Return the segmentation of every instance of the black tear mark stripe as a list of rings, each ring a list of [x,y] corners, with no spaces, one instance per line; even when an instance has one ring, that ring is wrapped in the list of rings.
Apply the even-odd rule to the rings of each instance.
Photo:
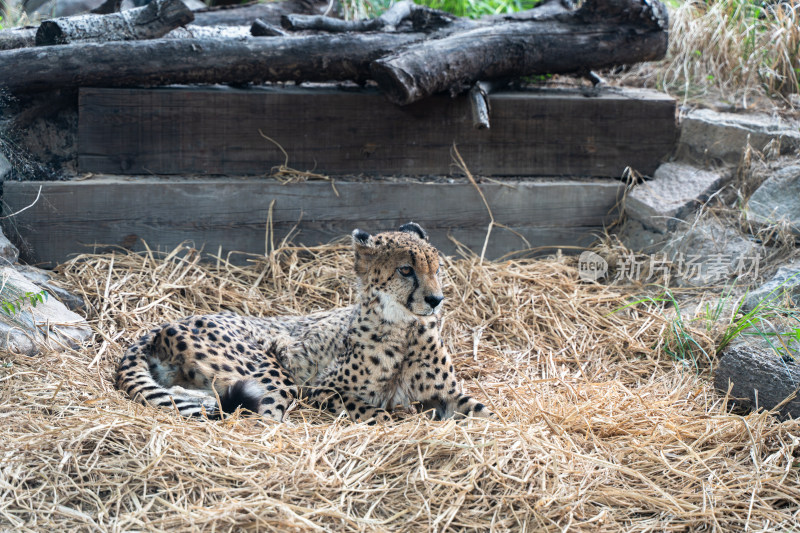
[[[410,310],[414,299],[414,295],[419,287],[419,281],[415,271],[413,274],[413,287],[410,293],[406,303],[406,307]]]

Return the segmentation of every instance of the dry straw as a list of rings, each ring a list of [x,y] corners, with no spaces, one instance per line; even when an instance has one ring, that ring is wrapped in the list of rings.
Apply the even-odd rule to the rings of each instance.
[[[182,419],[173,413],[136,405],[115,390],[110,377],[124,347],[152,324],[190,314],[227,310],[258,315],[314,311],[348,303],[352,299],[351,258],[346,245],[312,248],[281,247],[266,258],[252,257],[248,266],[235,266],[222,257],[201,264],[199,253],[183,246],[170,253],[83,255],[60,268],[67,285],[84,295],[96,334],[93,346],[78,351],[48,352],[34,358],[4,354],[0,367],[3,431],[0,440],[0,530],[31,531],[685,531],[690,530],[753,531],[797,528],[800,509],[799,424],[762,413],[743,417],[727,413],[725,399],[711,389],[707,379],[660,355],[667,319],[641,305],[612,313],[634,297],[621,289],[583,283],[567,260],[520,260],[480,264],[478,257],[447,261],[446,340],[466,389],[491,406],[502,421],[435,422],[414,414],[402,414],[394,424],[375,427],[356,425],[302,406],[282,425],[239,417],[220,422]]]
[[[800,0],[787,0],[768,2],[753,0],[688,0],[678,3],[670,12],[669,49],[665,61],[644,64],[632,68],[630,74],[622,76],[632,82],[657,83],[659,87],[686,98],[711,97],[723,98],[746,108],[765,95],[788,98],[792,94],[800,93]]]

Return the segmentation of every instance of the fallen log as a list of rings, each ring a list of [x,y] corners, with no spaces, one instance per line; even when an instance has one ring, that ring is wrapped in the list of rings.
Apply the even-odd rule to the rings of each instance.
[[[37,29],[36,27],[23,27],[19,28],[14,28],[0,31],[0,51],[26,47],[30,47],[35,45],[35,37]]]
[[[0,52],[0,82],[13,92],[96,85],[113,87],[189,83],[259,83],[269,81],[376,81],[392,102],[405,105],[439,91],[463,92],[479,81],[498,81],[545,73],[585,72],[602,67],[656,59],[665,55],[667,42],[665,7],[655,0],[587,0],[581,9],[570,11],[555,1],[514,16],[485,18],[477,21],[456,18],[425,8],[411,8],[400,17],[393,17],[407,8],[399,5],[379,24],[396,31],[297,34],[281,37],[269,20],[255,29],[269,37],[166,39],[98,44],[86,43],[51,47],[46,54],[23,49]],[[183,37],[184,30],[171,37]]]
[[[162,38],[167,39],[244,39],[249,37],[251,32],[251,28],[244,26],[199,26],[191,24],[184,27],[176,28]]]
[[[270,24],[260,19],[256,19],[253,23],[250,29],[251,35],[258,37],[271,37],[278,36],[283,37],[287,35],[287,32],[276,26]]]
[[[146,6],[109,14],[93,14],[59,18],[43,21],[36,34],[35,41],[37,46],[45,46],[78,42],[97,42],[154,39],[162,36],[174,29],[187,24],[195,18],[192,12],[181,0],[154,0]]]
[[[396,3],[380,16],[372,19],[357,20],[351,21],[320,15],[286,14],[281,19],[281,24],[286,30],[297,31],[306,30],[330,32],[334,33],[341,32],[361,32],[387,30],[392,31],[402,22],[408,19],[418,11],[434,12],[441,15],[441,12],[417,5],[408,1],[401,1]],[[445,16],[448,23],[453,21],[456,17]],[[429,24],[426,29],[430,28]]]
[[[46,55],[38,48],[24,48],[0,52],[0,85],[13,93],[40,91],[88,86],[104,86],[111,87],[225,83],[238,84],[293,80],[321,82],[340,79],[352,80],[363,83],[369,80],[369,63],[403,45],[423,39],[424,34],[349,34],[233,39],[227,38],[211,39],[162,39],[48,46]]]
[[[265,22],[272,25],[280,25],[281,17],[292,13],[317,14],[324,12],[328,2],[319,0],[287,0],[279,2],[242,4],[244,5],[214,7],[195,11],[195,17],[194,24],[200,26],[250,26],[257,18]]]
[[[471,29],[406,47],[388,57],[377,60],[372,66],[373,79],[392,102],[403,105],[419,100],[438,92],[448,91],[453,94],[468,90],[477,80],[499,80],[516,78],[525,75],[583,72],[594,69],[659,59],[665,56],[668,41],[666,8],[658,2],[627,0],[596,0],[571,13],[557,12],[552,16],[529,19],[516,18]]]

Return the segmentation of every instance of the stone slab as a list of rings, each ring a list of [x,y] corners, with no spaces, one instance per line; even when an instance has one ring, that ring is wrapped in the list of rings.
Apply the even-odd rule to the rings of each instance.
[[[685,163],[664,163],[657,168],[652,179],[637,186],[626,196],[625,211],[627,215],[647,228],[662,233],[666,233],[675,229],[680,221],[687,218],[714,193],[718,191],[730,178],[731,174],[725,171],[714,171],[704,170]]]
[[[719,112],[708,109],[699,109],[691,112],[682,120],[677,152],[678,158],[698,161],[704,164],[714,162],[732,165],[738,164],[748,143],[756,150],[764,152],[772,141],[780,142],[779,148],[772,151],[782,154],[796,153],[800,147],[800,131],[797,124],[763,114],[743,114]]]
[[[771,279],[759,287],[748,293],[745,297],[741,307],[744,312],[748,312],[755,308],[760,302],[766,300],[777,305],[782,305],[786,302],[786,298],[789,298],[794,306],[800,307],[800,265],[780,267]]]
[[[747,215],[748,219],[764,224],[786,223],[794,233],[800,235],[800,164],[783,168],[767,179],[750,197],[747,207]]]
[[[664,247],[663,251],[674,266],[677,286],[694,287],[721,285],[726,285],[735,279],[739,285],[747,281],[748,276],[755,276],[764,253],[762,246],[744,237],[734,229],[713,218],[707,218],[698,220],[679,229]]]
[[[0,229],[0,265],[13,265],[18,260],[19,250],[5,236]]]
[[[46,270],[31,266],[19,264],[15,266],[15,269],[31,282],[46,290],[54,296],[66,306],[71,311],[77,311],[85,308],[85,302],[80,296],[76,295],[54,283],[50,272]]]
[[[55,298],[49,296],[44,303],[39,303],[35,308],[26,302],[21,310],[13,315],[0,311],[0,349],[24,355],[34,355],[40,352],[43,347],[59,350],[69,347],[78,347],[91,337],[92,331],[83,317],[71,311]],[[30,281],[10,266],[2,266],[0,270],[0,296],[5,301],[13,301],[28,292],[39,292],[41,288]]]

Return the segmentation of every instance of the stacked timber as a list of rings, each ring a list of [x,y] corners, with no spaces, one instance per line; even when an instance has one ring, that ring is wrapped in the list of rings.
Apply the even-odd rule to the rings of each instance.
[[[150,5],[121,13],[89,15],[44,21],[36,31],[32,46],[0,51],[0,79],[7,90],[15,93],[85,86],[149,86],[192,83],[200,84],[282,82],[374,81],[391,102],[406,105],[440,92],[462,93],[481,81],[506,81],[528,75],[585,72],[595,69],[663,58],[667,48],[667,17],[663,3],[647,0],[588,0],[576,10],[558,0],[551,0],[523,13],[466,20],[408,2],[400,2],[376,20],[349,22],[321,15],[281,14],[279,29],[266,15],[252,19],[249,35],[189,27],[172,39],[169,31],[197,18],[177,0],[154,0]],[[5,49],[31,43],[19,31],[0,38]],[[42,45],[56,45],[41,53]]]
[[[303,0],[189,11],[177,0],[155,0],[145,7],[117,13],[118,1],[109,0],[101,13],[45,21],[38,27],[0,33],[0,86],[24,108],[10,122],[18,132],[40,123],[41,117],[75,113],[71,160],[84,180],[4,183],[3,200],[14,217],[5,222],[27,261],[54,265],[76,252],[117,247],[140,250],[147,245],[167,249],[186,241],[224,255],[233,250],[263,253],[288,234],[301,244],[317,244],[350,232],[354,225],[387,229],[413,219],[427,227],[439,247],[452,254],[465,247],[494,259],[511,250],[587,246],[601,229],[614,221],[625,186],[618,179],[629,166],[646,175],[672,150],[676,134],[675,101],[656,92],[588,85],[571,89],[520,89],[512,82],[527,75],[573,73],[600,82],[593,69],[660,59],[667,49],[667,12],[658,0],[586,0],[578,9],[566,0],[550,0],[527,12],[469,20],[401,1],[375,20],[346,21],[324,15],[327,2]],[[478,178],[442,177],[465,174],[468,168]],[[457,170],[452,163],[456,152],[464,165]]]

